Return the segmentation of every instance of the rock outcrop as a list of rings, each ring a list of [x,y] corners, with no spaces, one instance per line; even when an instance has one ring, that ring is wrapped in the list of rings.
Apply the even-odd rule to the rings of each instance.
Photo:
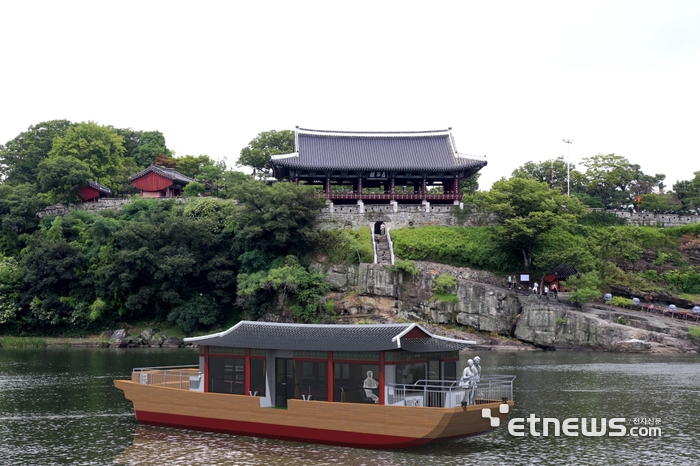
[[[697,351],[698,347],[690,341],[687,322],[674,321],[634,311],[588,306],[581,309],[564,301],[564,295],[557,298],[531,295],[524,291],[507,289],[503,278],[488,272],[457,268],[440,264],[417,262],[418,273],[413,276],[397,271],[394,267],[377,264],[364,264],[349,266],[316,264],[315,268],[332,284],[334,292],[327,298],[332,300],[337,313],[355,319],[364,317],[374,321],[416,320],[424,322],[462,326],[477,331],[511,337],[543,349],[588,349],[631,352],[678,352]],[[443,302],[435,296],[435,280],[444,273],[456,277],[456,284]]]

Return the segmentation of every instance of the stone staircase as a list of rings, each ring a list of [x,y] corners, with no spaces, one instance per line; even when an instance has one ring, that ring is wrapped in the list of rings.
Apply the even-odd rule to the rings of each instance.
[[[375,234],[374,237],[376,246],[376,250],[377,264],[385,264],[392,265],[391,258],[392,253],[390,244],[388,241],[387,235]]]

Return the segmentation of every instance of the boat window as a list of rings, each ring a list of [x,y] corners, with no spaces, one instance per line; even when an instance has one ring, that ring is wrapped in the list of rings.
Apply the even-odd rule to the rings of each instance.
[[[378,383],[379,373],[379,366],[375,364],[347,363],[334,363],[334,401],[339,402],[370,403],[376,403],[378,399],[379,389]]]
[[[415,363],[413,364],[404,364],[396,365],[396,384],[413,384],[420,380],[426,379],[425,363]]]
[[[443,364],[443,380],[456,380],[457,370],[457,361],[444,361]]]
[[[245,394],[245,359],[241,358],[215,357],[211,357],[209,361],[209,375],[210,391],[220,393]]]
[[[265,385],[266,377],[266,359],[260,358],[250,358],[250,391],[255,396],[266,396],[266,383]]]
[[[328,401],[328,390],[327,361],[294,361],[295,385],[295,391],[294,396],[299,399],[303,398],[322,401]]]

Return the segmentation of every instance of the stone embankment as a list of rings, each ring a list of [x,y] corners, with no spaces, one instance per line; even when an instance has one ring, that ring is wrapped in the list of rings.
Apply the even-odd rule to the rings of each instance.
[[[479,331],[482,336],[469,334],[468,339],[475,339],[482,345],[503,346],[503,340],[509,341],[509,345],[517,345],[510,338],[543,349],[582,349],[637,352],[682,352],[697,351],[699,347],[691,342],[687,328],[697,324],[634,311],[602,307],[586,306],[579,308],[565,301],[565,294],[560,294],[559,298],[532,295],[525,292],[508,289],[503,278],[487,272],[464,269],[452,292],[458,298],[449,303],[434,299],[435,280],[439,275],[447,273],[457,277],[459,272],[457,268],[439,264],[416,262],[419,272],[414,276],[403,274],[385,265],[362,264],[345,266],[317,264],[316,268],[332,284],[334,292],[329,296],[343,321],[381,321],[414,320],[451,326],[458,329]]]
[[[99,347],[115,347],[119,348],[134,347],[151,347],[174,348],[186,346],[178,337],[168,337],[163,334],[155,332],[151,329],[145,329],[138,335],[130,335],[126,329],[120,329],[113,331],[106,331],[101,336],[101,341],[97,342]]]

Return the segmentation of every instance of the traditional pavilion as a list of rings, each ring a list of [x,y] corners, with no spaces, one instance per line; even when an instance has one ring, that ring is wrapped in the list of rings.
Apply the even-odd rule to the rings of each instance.
[[[153,165],[131,176],[129,180],[133,186],[141,190],[141,196],[145,198],[169,197],[180,196],[185,186],[190,182],[196,181],[178,172],[173,168],[169,168]]]
[[[100,198],[110,196],[112,195],[112,191],[108,188],[95,181],[89,181],[87,185],[82,187],[78,189],[78,194],[82,201],[83,202],[91,202],[98,201]]]
[[[312,130],[297,127],[295,135],[295,153],[272,156],[274,178],[323,186],[323,195],[335,203],[418,203],[457,204],[462,198],[460,181],[471,177],[487,164],[485,158],[464,155],[457,152],[451,130],[407,132],[349,132]]]
[[[200,371],[203,375],[202,391],[265,397],[261,406],[285,407],[289,398],[337,402],[392,404],[393,395],[389,387],[398,384],[409,384],[424,380],[456,380],[459,350],[474,342],[434,336],[417,324],[334,325],[314,325],[242,321],[227,331],[206,336],[184,339],[200,347]]]

